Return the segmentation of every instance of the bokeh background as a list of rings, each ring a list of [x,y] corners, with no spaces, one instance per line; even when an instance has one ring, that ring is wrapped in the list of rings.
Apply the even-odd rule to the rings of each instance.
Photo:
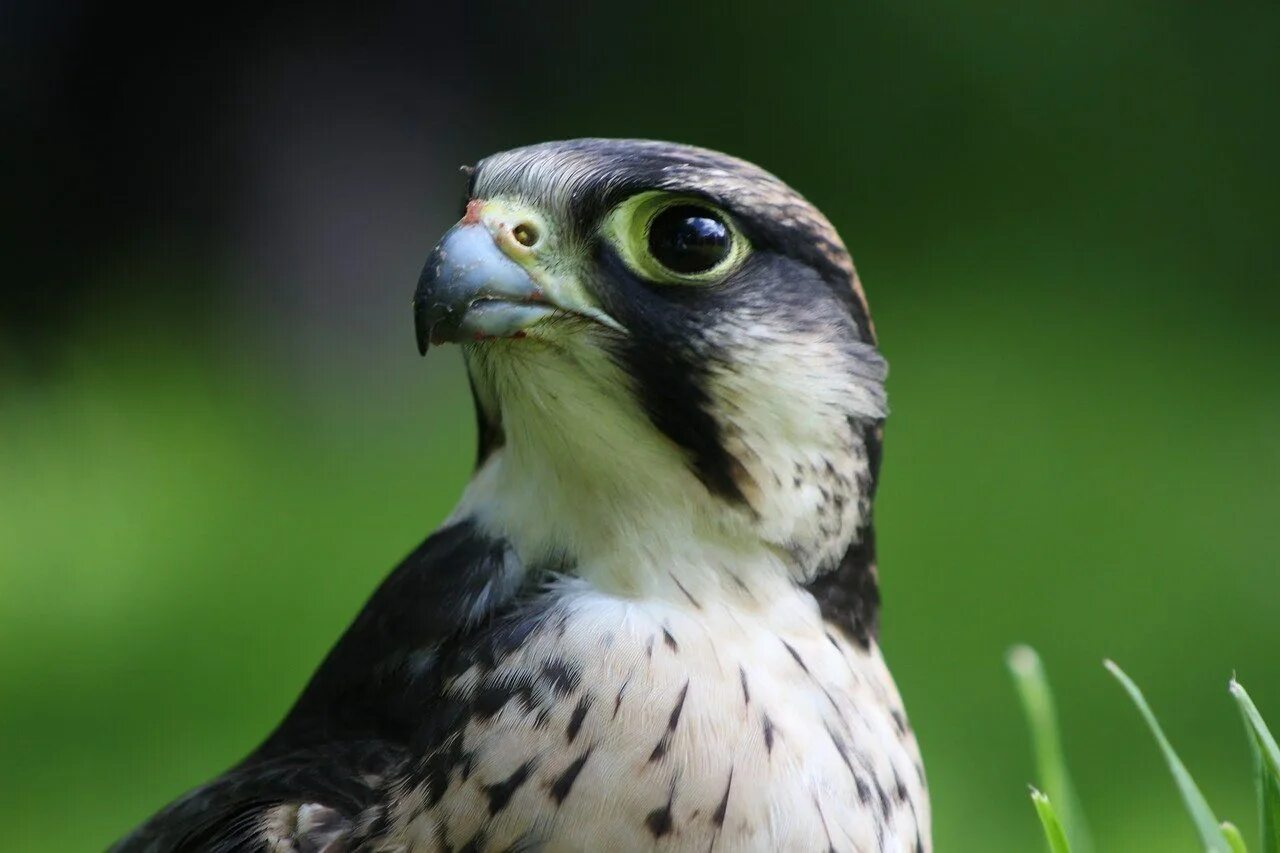
[[[1255,832],[1248,755],[1225,681],[1236,671],[1273,722],[1280,723],[1280,108],[1280,6],[1273,2],[916,3],[912,2],[556,4],[144,5],[85,1],[4,4],[0,42],[7,189],[0,201],[0,800],[1,847],[21,851],[98,849],[173,796],[237,760],[278,720],[325,651],[386,571],[443,518],[469,473],[474,426],[457,355],[415,353],[408,297],[429,247],[457,213],[461,165],[518,143],[585,135],[658,137],[704,144],[755,160],[801,189],[836,221],[858,261],[894,371],[879,521],[886,649],[926,752],[940,851],[1033,851],[1041,842],[1024,786],[1033,776],[1026,737],[1001,656],[1017,640],[1039,647],[1055,680],[1070,761],[1102,850],[1194,851],[1193,834],[1153,743],[1099,661],[1111,655],[1138,679],[1219,813]]]

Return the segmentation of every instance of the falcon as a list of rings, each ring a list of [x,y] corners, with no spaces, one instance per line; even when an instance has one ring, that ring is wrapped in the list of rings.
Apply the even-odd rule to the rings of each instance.
[[[700,148],[652,141],[586,139],[535,145],[489,156],[471,170],[463,214],[430,254],[413,299],[418,348],[459,344],[473,392],[480,445],[475,471],[448,520],[391,572],[320,666],[283,722],[243,762],[163,809],[116,846],[121,851],[493,851],[506,850],[930,851],[930,808],[917,744],[877,642],[878,604],[872,513],[881,455],[886,369],[851,257],[826,217],[780,180],[747,162]]]

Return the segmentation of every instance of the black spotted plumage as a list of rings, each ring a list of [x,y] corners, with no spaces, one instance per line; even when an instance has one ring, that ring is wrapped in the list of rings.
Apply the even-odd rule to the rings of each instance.
[[[245,850],[262,848],[250,841],[265,813],[282,804],[324,803],[353,824],[349,843],[360,840],[354,825],[361,817],[376,818],[395,782],[411,775],[433,780],[438,789],[464,757],[452,749],[456,731],[470,715],[492,714],[521,695],[518,686],[495,686],[468,706],[442,699],[440,684],[455,669],[478,660],[496,661],[538,623],[542,609],[535,600],[518,603],[524,576],[504,542],[484,536],[470,522],[459,522],[429,537],[388,576],[319,668],[283,722],[253,754],[212,783],[172,804],[114,848],[120,851]],[[483,595],[491,604],[470,620],[465,616]],[[557,682],[569,676],[553,671],[545,676]]]
[[[885,368],[853,265],[832,225],[796,192],[754,165],[703,149],[635,140],[574,140],[494,154],[471,171],[457,243],[440,242],[420,280],[413,310],[421,348],[451,340],[462,343],[479,428],[476,473],[457,511],[387,576],[319,667],[279,726],[241,763],[162,810],[116,846],[121,851],[204,850],[323,851],[671,848],[928,849],[928,803],[915,740],[877,646],[878,602],[872,509],[881,455]],[[676,283],[649,276],[608,224],[621,205],[648,192],[675,199],[677,213],[724,225],[716,252],[683,262],[677,240],[662,246],[671,266],[695,271],[727,258],[714,280]]]

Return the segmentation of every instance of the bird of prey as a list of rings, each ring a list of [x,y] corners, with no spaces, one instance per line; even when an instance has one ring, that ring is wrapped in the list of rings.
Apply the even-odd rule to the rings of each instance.
[[[480,440],[476,469],[452,515],[390,574],[334,647],[279,727],[243,762],[165,808],[117,845],[122,851],[486,851],[491,850],[930,851],[930,809],[917,744],[877,642],[878,598],[872,520],[886,409],[884,363],[852,261],[831,223],[798,193],[753,164],[704,149],[652,141],[586,139],[535,145],[490,156],[471,169],[463,215],[430,254],[413,299],[419,348],[459,343],[473,391]]]

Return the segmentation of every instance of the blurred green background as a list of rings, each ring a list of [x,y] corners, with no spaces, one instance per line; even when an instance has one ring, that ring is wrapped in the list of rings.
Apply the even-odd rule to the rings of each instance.
[[[262,8],[245,2],[176,11],[126,3],[10,4],[3,15],[5,158],[16,166],[2,208],[6,269],[0,289],[0,817],[6,850],[96,850],[169,799],[240,758],[276,723],[328,647],[386,571],[442,519],[467,477],[475,439],[457,354],[415,355],[408,300],[426,251],[457,212],[461,164],[517,143],[584,135],[660,137],[717,147],[761,163],[803,191],[836,221],[857,259],[893,371],[879,522],[886,650],[926,753],[939,851],[1037,850],[1041,842],[1024,786],[1033,779],[1027,740],[1001,656],[1017,640],[1039,648],[1056,684],[1069,759],[1102,850],[1194,851],[1194,835],[1148,734],[1099,661],[1114,656],[1139,682],[1220,815],[1254,829],[1248,755],[1225,681],[1235,671],[1274,724],[1280,724],[1280,166],[1280,3],[1140,3],[654,3],[607,6],[486,4]]]

